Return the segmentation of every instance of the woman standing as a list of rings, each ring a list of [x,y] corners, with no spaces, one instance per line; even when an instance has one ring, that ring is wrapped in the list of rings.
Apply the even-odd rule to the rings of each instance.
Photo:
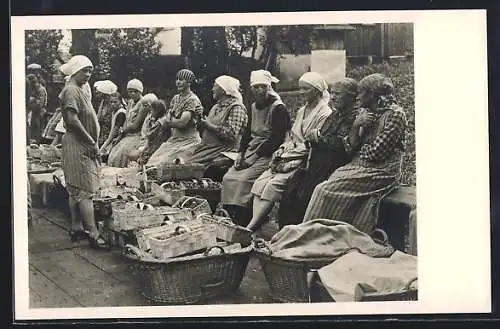
[[[126,122],[115,145],[111,149],[108,160],[108,165],[112,167],[118,167],[123,168],[128,166],[129,160],[128,155],[130,151],[135,149],[141,138],[140,131],[143,123],[148,113],[142,102],[141,102],[143,90],[143,83],[137,79],[131,79],[127,85],[127,91],[130,99],[127,105],[127,109]]]
[[[305,212],[314,189],[316,185],[324,181],[338,168],[346,164],[351,158],[350,153],[346,151],[344,140],[348,137],[354,121],[356,112],[354,108],[358,93],[358,83],[354,79],[346,78],[336,83],[333,87],[332,95],[333,103],[333,112],[327,119],[321,128],[313,130],[305,137],[311,144],[311,155],[307,171],[300,169],[290,180],[288,188],[280,202],[279,213],[279,223],[280,227],[291,224],[298,224],[302,222],[304,217]]]
[[[401,173],[401,168],[407,124],[405,113],[397,104],[393,94],[394,87],[390,79],[380,74],[372,74],[362,79],[359,84],[359,97],[362,108],[353,125],[349,138],[350,147],[356,152],[354,159],[348,164],[336,170],[327,181],[320,184],[315,188],[304,217],[304,221],[320,218],[326,218],[350,223],[359,230],[371,235],[377,225],[379,204],[380,200],[398,186]]]
[[[172,99],[166,115],[157,121],[157,125],[160,129],[167,130],[171,129],[171,136],[152,154],[147,163],[147,166],[156,166],[162,163],[170,163],[182,152],[200,143],[201,139],[198,131],[197,126],[203,114],[203,107],[197,95],[191,91],[191,85],[195,80],[195,76],[193,72],[184,68],[178,72],[176,76],[176,84],[178,92]]]
[[[205,165],[220,166],[230,161],[220,152],[235,151],[238,149],[242,134],[247,124],[248,118],[246,109],[242,102],[242,96],[239,91],[240,87],[240,81],[230,76],[220,76],[215,81],[212,92],[214,98],[217,102],[210,111],[207,117],[200,120],[200,126],[204,130],[201,142],[184,153],[180,155],[187,163],[200,163]]]
[[[247,228],[253,231],[257,230],[272,209],[275,203],[280,201],[281,197],[287,186],[288,181],[300,167],[306,164],[309,151],[308,144],[306,138],[311,132],[321,127],[332,111],[328,104],[330,98],[326,81],[317,72],[306,72],[299,80],[299,86],[306,99],[306,104],[298,110],[295,120],[291,130],[290,139],[280,146],[274,154],[271,163],[271,168],[265,171],[255,182],[251,191],[254,196],[253,201],[253,213],[252,218]]]
[[[255,99],[248,116],[249,122],[241,141],[236,161],[223,178],[222,203],[239,225],[246,226],[251,218],[252,200],[251,188],[256,179],[269,167],[272,155],[284,141],[291,124],[290,116],[284,104],[278,94],[272,88],[270,84],[280,82],[277,78],[273,77],[270,72],[263,70],[251,71],[250,83]]]
[[[61,110],[66,130],[62,143],[63,158],[62,166],[69,195],[69,204],[72,220],[72,227],[70,233],[72,242],[87,237],[93,248],[108,248],[107,244],[99,235],[94,218],[93,195],[99,188],[98,147],[97,141],[99,134],[99,124],[89,96],[84,87],[90,78],[94,66],[87,57],[80,55],[72,57],[68,62],[60,67],[61,71],[70,77],[69,82],[61,93]],[[88,228],[88,235],[84,232],[83,223]]]
[[[28,91],[28,101],[27,108],[29,112],[30,122],[29,128],[30,130],[29,135],[31,139],[35,141],[35,143],[40,143],[42,135],[44,128],[44,119],[47,107],[47,92],[45,88],[41,83],[36,75],[32,74],[27,76],[29,88]]]

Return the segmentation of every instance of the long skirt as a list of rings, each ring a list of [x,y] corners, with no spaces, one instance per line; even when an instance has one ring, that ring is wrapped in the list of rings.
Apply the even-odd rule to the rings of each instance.
[[[141,140],[141,136],[138,134],[134,134],[132,135],[128,135],[123,138],[115,145],[111,149],[108,159],[108,166],[115,167],[124,168],[128,166],[130,160],[129,157],[129,153],[137,148]]]
[[[243,207],[251,207],[253,196],[251,192],[252,187],[257,178],[265,171],[269,168],[270,158],[260,157],[251,167],[241,170],[237,170],[232,166],[223,178],[223,186],[221,200],[224,205],[235,205]]]
[[[398,185],[399,174],[396,169],[388,169],[373,168],[361,166],[358,161],[354,161],[338,169],[332,174],[328,180],[320,184],[315,188],[305,214],[304,218],[304,222],[320,218],[336,220],[346,222],[354,226],[359,230],[369,234],[373,232],[376,227],[378,220],[378,212],[381,199],[394,190]]]
[[[174,161],[174,159],[184,152],[194,147],[200,143],[201,139],[198,134],[194,136],[184,137],[172,137],[163,143],[161,145],[151,156],[148,161],[146,166],[154,166],[158,165],[162,163],[169,163]]]
[[[190,148],[184,152],[178,155],[187,163],[198,163],[203,164],[207,166],[215,166],[229,163],[232,161],[220,152],[230,152],[234,151],[233,148],[226,146],[218,144],[204,144],[200,143],[200,144]]]
[[[298,169],[293,170],[287,173],[272,173],[270,169],[267,169],[257,178],[252,187],[251,192],[252,194],[257,196],[264,200],[275,202],[279,202],[284,192],[291,177],[296,173]]]

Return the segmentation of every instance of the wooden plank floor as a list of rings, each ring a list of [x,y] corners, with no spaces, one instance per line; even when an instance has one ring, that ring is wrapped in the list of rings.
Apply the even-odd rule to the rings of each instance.
[[[91,249],[86,242],[71,243],[68,234],[70,219],[64,217],[58,210],[33,208],[33,221],[29,231],[29,265],[30,308],[87,307],[145,306],[150,305],[140,294],[128,267],[118,251],[104,251]],[[269,289],[257,259],[252,257],[247,267],[247,271],[239,290],[233,295],[208,302],[204,304],[225,304],[270,303]],[[275,229],[272,225],[268,225],[263,231],[264,237],[269,238]]]

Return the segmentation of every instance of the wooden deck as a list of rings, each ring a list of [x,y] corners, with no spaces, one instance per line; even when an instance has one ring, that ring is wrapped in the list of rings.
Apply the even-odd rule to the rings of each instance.
[[[149,302],[141,296],[127,266],[118,251],[107,251],[95,250],[89,247],[86,241],[75,243],[71,242],[68,235],[70,219],[64,217],[58,210],[34,208],[33,213],[33,222],[29,230],[29,268],[30,308],[86,307],[149,306]],[[244,278],[239,290],[234,295],[208,302],[212,304],[231,304],[270,303],[269,290],[259,263],[257,259],[251,258]],[[269,224],[262,234],[267,235],[274,230]]]

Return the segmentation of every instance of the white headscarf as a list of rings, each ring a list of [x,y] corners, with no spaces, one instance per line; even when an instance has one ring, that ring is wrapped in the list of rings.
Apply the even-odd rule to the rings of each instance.
[[[140,80],[136,79],[131,79],[127,84],[127,89],[133,89],[138,91],[141,93],[143,93],[144,89],[143,84]]]
[[[263,70],[257,70],[251,72],[250,81],[250,85],[253,86],[257,84],[264,84],[270,86],[271,86],[271,83],[278,83],[280,80],[272,75],[269,71]]]
[[[78,72],[82,69],[86,67],[93,67],[93,65],[91,61],[86,56],[82,55],[76,55],[71,58],[67,63],[61,65],[59,69],[62,73],[68,76],[72,76]]]
[[[40,70],[42,68],[40,64],[34,63],[30,64],[27,67],[27,69],[32,70]]]
[[[102,81],[97,81],[94,85],[97,91],[98,91],[104,94],[110,95],[116,92],[118,89],[117,85],[112,82],[113,81],[108,80],[104,80]]]
[[[148,103],[150,104],[154,101],[158,99],[156,95],[153,93],[148,93],[141,98],[140,102],[144,104]]]
[[[299,80],[299,83],[302,82],[306,83],[310,85],[322,93],[322,100],[328,102],[330,101],[330,95],[328,91],[328,85],[324,78],[319,74],[315,72],[305,72],[307,73],[303,74]]]
[[[240,82],[239,80],[232,77],[226,75],[222,75],[215,79],[215,83],[218,85],[224,90],[226,94],[235,98],[242,102],[243,98],[239,90],[240,86]]]

